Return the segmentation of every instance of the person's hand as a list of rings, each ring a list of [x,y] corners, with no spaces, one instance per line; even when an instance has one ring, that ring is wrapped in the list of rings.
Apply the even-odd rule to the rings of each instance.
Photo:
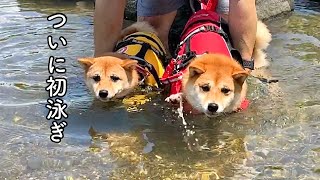
[[[247,71],[249,75],[251,74],[252,70],[247,68],[245,68],[245,71]]]
[[[243,64],[245,68],[245,69],[249,74],[250,75],[252,71],[253,68],[254,70],[254,60],[255,59],[251,58],[251,54],[249,53],[244,54],[247,56],[243,56]]]

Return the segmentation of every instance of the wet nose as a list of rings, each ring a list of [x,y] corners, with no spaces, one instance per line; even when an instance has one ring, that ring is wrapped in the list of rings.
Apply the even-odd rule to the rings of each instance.
[[[215,103],[210,103],[208,106],[208,111],[211,112],[216,112],[218,109],[218,105]]]
[[[99,97],[102,98],[106,98],[108,95],[108,91],[106,90],[100,90],[99,93]]]

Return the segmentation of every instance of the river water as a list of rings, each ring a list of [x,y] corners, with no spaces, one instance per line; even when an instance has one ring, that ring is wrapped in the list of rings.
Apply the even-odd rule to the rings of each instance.
[[[251,105],[247,111],[212,119],[194,115],[185,115],[192,133],[188,135],[174,109],[164,104],[162,98],[153,98],[151,102],[139,107],[141,112],[128,112],[121,103],[111,104],[104,104],[93,100],[83,81],[83,71],[77,61],[78,57],[93,56],[93,4],[89,1],[69,1],[1,0],[0,5],[0,142],[0,179],[157,179],[320,179],[320,58],[320,2],[301,0],[296,2],[296,11],[287,15],[266,21],[273,35],[273,40],[268,50],[268,56],[271,61],[270,72],[280,82],[275,84],[265,84],[255,79],[249,79],[250,86],[249,93]],[[67,70],[66,75],[68,82],[67,94],[63,99],[67,105],[68,123],[61,143],[55,144],[50,141],[50,129],[51,121],[46,120],[48,92],[44,91],[48,77],[48,60],[50,56],[64,57],[67,61],[63,65]],[[57,12],[64,12],[68,18],[67,24],[60,29],[54,30],[51,22],[46,20],[47,16]],[[54,39],[63,36],[68,42],[67,46],[60,45],[56,51],[49,50],[47,42],[47,35],[52,35]]]

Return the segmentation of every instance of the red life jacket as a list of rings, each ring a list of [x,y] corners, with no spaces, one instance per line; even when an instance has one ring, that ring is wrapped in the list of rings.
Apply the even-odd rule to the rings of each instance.
[[[227,41],[227,35],[223,31],[220,25],[220,16],[215,12],[202,9],[193,14],[188,21],[182,33],[181,40],[176,51],[176,58],[171,60],[169,64],[166,68],[165,72],[161,80],[163,84],[171,84],[170,94],[175,94],[181,92],[181,81],[182,75],[186,67],[195,56],[203,54],[212,52],[217,53],[224,54],[231,57],[230,49],[229,49]]]
[[[173,58],[167,67],[161,79],[162,84],[169,85],[170,87],[170,95],[175,94],[181,92],[182,86],[182,76],[185,71],[187,66],[196,55],[200,55],[206,53],[218,53],[223,54],[232,58],[232,53],[234,49],[232,48],[231,43],[226,34],[222,29],[221,24],[221,17],[214,11],[217,5],[217,1],[210,1],[206,5],[202,3],[202,9],[193,14],[188,21],[182,33],[180,43],[177,48],[176,53],[176,58]],[[244,109],[248,106],[248,101],[242,103],[241,108]]]
[[[216,11],[216,8],[218,4],[218,0],[201,0],[200,5],[201,3],[201,9],[203,9],[211,11]]]

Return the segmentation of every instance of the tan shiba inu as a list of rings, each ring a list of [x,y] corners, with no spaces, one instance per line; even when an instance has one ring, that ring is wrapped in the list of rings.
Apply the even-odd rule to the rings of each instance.
[[[190,105],[196,110],[209,116],[212,116],[218,113],[234,111],[240,108],[242,102],[245,100],[247,88],[246,79],[249,74],[240,64],[239,62],[227,56],[222,54],[209,53],[195,57],[187,67],[182,77],[182,89],[180,94],[174,94],[167,98],[166,101],[171,101],[181,100],[181,96],[185,98]],[[251,73],[253,74],[261,67],[270,65],[266,58],[264,51],[268,46],[271,39],[271,35],[265,24],[258,20],[256,39],[256,43],[254,48],[253,57],[255,61],[255,70]]]
[[[85,71],[85,80],[86,84],[93,93],[96,98],[102,101],[108,101],[115,98],[123,98],[135,89],[141,81],[150,86],[158,86],[157,80],[162,76],[164,69],[161,58],[165,56],[164,48],[153,27],[145,22],[138,22],[124,29],[122,32],[114,52],[107,53],[100,57],[92,58],[80,58],[79,61],[82,64]]]

